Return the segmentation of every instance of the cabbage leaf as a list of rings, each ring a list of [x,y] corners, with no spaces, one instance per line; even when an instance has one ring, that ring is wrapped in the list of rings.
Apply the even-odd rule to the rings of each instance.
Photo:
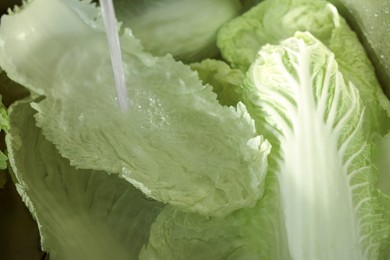
[[[351,30],[346,22],[339,14],[336,8],[328,2],[321,0],[317,1],[305,0],[266,0],[253,8],[246,13],[223,26],[219,33],[217,41],[223,57],[233,66],[246,71],[253,62],[259,49],[266,44],[275,44],[294,35],[298,31],[308,31],[318,39],[334,53],[341,72],[346,81],[351,81],[359,91],[366,108],[365,113],[373,118],[372,124],[381,134],[385,134],[390,126],[388,119],[390,112],[390,105],[377,80],[374,69],[355,33]]]
[[[117,259],[135,259],[143,244],[148,240],[150,225],[163,207],[162,203],[147,199],[142,193],[123,180],[114,175],[108,175],[104,172],[89,170],[78,170],[69,165],[69,161],[61,156],[52,143],[48,142],[42,134],[42,130],[35,126],[34,111],[31,107],[29,100],[21,100],[11,106],[9,115],[11,126],[6,137],[15,182],[17,190],[33,215],[38,224],[41,237],[42,249],[50,253],[50,259]]]
[[[206,59],[201,62],[197,63],[191,63],[190,66],[192,69],[198,73],[200,78],[204,84],[208,84],[212,86],[213,90],[217,95],[217,99],[222,105],[231,106],[235,106],[240,102],[241,98],[241,86],[243,83],[245,75],[241,70],[235,69],[231,69],[229,65],[222,61],[210,59]]]
[[[141,251],[139,258],[141,260],[156,259],[189,259],[198,260],[207,259],[211,260],[218,259],[230,260],[241,259],[262,259],[285,260],[291,259],[288,249],[279,203],[280,204],[277,180],[275,175],[269,174],[266,178],[264,196],[258,202],[255,207],[247,209],[241,209],[223,218],[208,218],[197,214],[184,212],[169,206],[163,209],[153,224],[151,229],[149,242]]]
[[[324,259],[378,259],[389,252],[387,247],[390,239],[390,223],[384,211],[385,207],[381,202],[383,195],[375,188],[377,175],[373,151],[376,145],[371,136],[379,130],[374,128],[377,122],[367,113],[368,109],[354,84],[344,79],[334,55],[316,39],[309,34],[298,33],[294,38],[283,42],[281,46],[266,46],[259,52],[259,57],[252,66],[248,75],[248,100],[262,111],[265,122],[264,128],[271,130],[272,134],[277,137],[280,149],[278,154],[280,170],[276,172],[279,181],[281,201],[290,251],[293,259],[314,259],[320,256]],[[390,119],[386,118],[381,124],[388,125]]]
[[[376,156],[379,174],[378,181],[378,186],[381,190],[383,192],[389,196],[390,196],[390,141],[390,131],[388,134],[383,137],[379,137],[377,140],[377,145],[378,147],[376,151]]]
[[[264,196],[254,208],[240,210],[222,219],[209,218],[183,213],[169,207],[163,210],[152,226],[150,240],[140,253],[141,259],[154,259],[161,255],[165,259],[181,258],[186,259],[272,259],[276,260],[295,259],[305,260],[316,259],[385,259],[389,258],[390,226],[390,209],[387,197],[375,188],[377,175],[374,159],[375,142],[370,138],[375,129],[368,130],[363,124],[370,124],[373,119],[368,116],[363,101],[354,85],[343,78],[333,53],[309,33],[297,33],[295,37],[287,39],[279,45],[266,45],[260,51],[257,58],[248,72],[243,94],[261,130],[273,145]]]
[[[219,52],[216,46],[216,37],[218,29],[225,23],[239,14],[241,9],[240,1],[236,0],[199,0],[195,1],[191,0],[137,0],[133,1],[123,0],[115,0],[114,4],[117,16],[124,26],[131,28],[135,36],[141,40],[146,50],[155,55],[163,55],[169,53],[180,60],[189,61],[195,61],[214,56]]]
[[[352,27],[358,34],[363,42],[366,46],[371,60],[374,64],[377,71],[378,77],[381,81],[388,97],[390,98],[390,42],[387,36],[390,35],[390,1],[376,0],[365,1],[343,0],[330,0],[330,2],[334,3],[342,15],[347,18],[347,20]]]
[[[0,96],[0,131],[5,131],[9,129],[9,124],[8,117],[5,106],[3,105],[1,95]],[[7,158],[5,154],[0,151],[0,170],[3,170],[7,168],[7,164],[6,162]],[[0,186],[2,186],[1,184]]]
[[[3,105],[1,95],[0,96],[0,132],[3,131],[5,131],[9,129],[9,124],[8,117],[5,106]],[[1,150],[0,153],[0,188],[4,187],[5,184],[7,179],[6,174],[3,170],[5,170],[7,167],[7,157]],[[2,72],[0,68],[0,73]]]
[[[263,182],[267,168],[267,156],[270,150],[270,144],[256,133],[253,121],[242,102],[235,108],[220,105],[210,87],[202,84],[197,75],[187,66],[174,60],[171,56],[155,57],[143,51],[140,42],[126,29],[121,36],[121,40],[129,97],[129,112],[120,113],[116,99],[110,59],[99,10],[87,3],[74,0],[35,0],[14,14],[3,17],[0,32],[0,64],[12,79],[46,98],[32,105],[39,112],[36,116],[38,126],[43,129],[43,133],[71,163],[79,168],[99,170],[117,174],[144,192],[147,196],[189,211],[195,211],[206,215],[223,216],[239,208],[253,206],[263,193]]]

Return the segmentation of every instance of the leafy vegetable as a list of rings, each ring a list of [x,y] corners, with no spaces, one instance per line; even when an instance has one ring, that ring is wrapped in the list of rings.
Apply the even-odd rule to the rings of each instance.
[[[7,115],[6,110],[1,100],[1,95],[0,97],[0,131],[4,130],[8,130],[9,128],[8,116]],[[4,170],[7,166],[6,160],[7,158],[0,150],[0,170]]]
[[[40,129],[35,126],[34,111],[31,107],[28,99],[16,103],[10,109],[10,115],[11,127],[7,136],[7,146],[9,150],[11,163],[15,176],[17,189],[38,223],[41,236],[43,249],[49,252],[52,259],[112,259],[132,259],[136,258],[141,247],[148,239],[148,230],[155,217],[162,208],[162,204],[157,202],[146,199],[144,195],[126,182],[113,175],[91,170],[78,170],[69,165],[69,161],[61,157],[54,145],[45,139]]]
[[[245,75],[240,70],[236,69],[231,69],[229,65],[219,60],[206,59],[199,63],[193,63],[189,66],[198,73],[200,78],[204,83],[208,83],[213,87],[213,91],[217,94],[218,99],[221,104],[229,106],[237,105],[240,101],[240,91]]]
[[[321,0],[265,0],[238,18],[223,24],[237,14],[240,5],[238,1],[219,0],[207,1],[148,0],[131,2],[117,0],[117,12],[133,30],[121,29],[120,36],[129,95],[129,112],[121,113],[117,104],[110,59],[99,9],[88,0],[33,0],[2,18],[0,29],[0,65],[11,78],[29,89],[32,97],[17,102],[10,109],[10,123],[7,127],[7,146],[16,187],[39,225],[43,248],[55,259],[244,259],[297,260],[328,259],[381,260],[390,258],[390,188],[388,171],[390,119],[390,102],[383,94],[372,66],[357,38],[333,5]],[[218,45],[226,62],[208,59],[215,53],[215,33],[224,24],[218,34]],[[257,0],[242,1],[245,9]],[[198,63],[185,65],[176,58],[186,62],[199,59]],[[129,11],[126,6],[138,7]]]
[[[356,30],[363,41],[367,45],[371,60],[373,61],[376,66],[377,71],[384,84],[383,86],[386,92],[388,97],[390,97],[390,42],[386,36],[390,34],[390,1],[375,0],[359,2],[360,1],[346,0],[330,0],[330,2],[334,3]]]
[[[221,29],[218,36],[218,46],[221,50],[223,57],[229,61],[232,65],[246,71],[255,59],[258,51],[264,44],[277,44],[282,40],[293,36],[296,31],[309,31],[317,38],[322,41],[328,41],[335,26],[336,18],[334,13],[335,11],[326,1],[294,0],[267,0],[262,2],[247,12],[233,20],[225,24]]]
[[[254,123],[241,103],[236,108],[220,106],[210,86],[203,86],[195,73],[186,66],[168,56],[157,58],[143,51],[139,43],[127,29],[121,37],[128,89],[130,109],[128,113],[119,113],[115,96],[110,59],[106,51],[107,45],[97,10],[78,1],[36,0],[26,6],[21,12],[3,18],[0,38],[4,43],[0,49],[0,63],[10,77],[37,93],[45,95],[45,99],[33,105],[38,112],[36,116],[38,124],[49,141],[53,142],[63,156],[70,159],[72,165],[85,169],[104,170],[110,173],[117,173],[142,191],[148,196],[160,201],[169,203],[183,209],[207,215],[222,216],[242,207],[253,206],[263,193],[263,181],[267,167],[267,156],[270,150],[270,144],[255,133]],[[33,27],[35,33],[30,34]]]
[[[380,175],[379,174],[378,184],[379,188],[385,193],[389,196],[390,196],[390,170],[389,172],[390,166],[390,133],[389,133],[383,137],[379,137],[377,141],[378,145],[378,148],[376,152],[377,163]]]
[[[192,213],[186,213],[169,206],[163,209],[152,226],[149,242],[141,251],[139,259],[143,260],[150,259],[224,259],[228,260],[239,259],[261,259],[286,260],[291,259],[288,251],[284,227],[281,217],[278,192],[278,186],[276,176],[272,174],[266,176],[266,183],[264,195],[255,207],[247,209],[241,209],[224,218],[209,218]]]
[[[372,151],[374,144],[369,138],[371,134],[363,124],[369,124],[373,121],[367,115],[358,91],[344,80],[334,56],[326,47],[308,33],[298,33],[295,37],[284,41],[280,45],[263,47],[248,73],[244,93],[253,108],[252,113],[263,113],[257,119],[267,137],[274,140],[271,160],[279,163],[271,166],[271,175],[266,185],[266,193],[255,208],[237,212],[224,219],[208,219],[192,214],[184,214],[168,207],[161,213],[152,227],[149,245],[141,251],[141,259],[152,259],[158,255],[168,260],[182,255],[185,260],[197,252],[195,259],[291,259],[356,259],[385,259],[389,252],[390,228],[388,203],[383,195],[375,189],[376,173]]]
[[[373,125],[377,122],[366,113],[366,108],[353,84],[345,82],[332,54],[314,38],[307,34],[297,34],[296,38],[283,43],[282,47],[264,47],[250,72],[249,99],[261,108],[267,119],[267,125],[271,128],[281,144],[279,180],[280,191],[290,251],[293,259],[311,259],[322,255],[326,259],[378,259],[380,255],[388,253],[388,248],[381,252],[381,247],[389,242],[390,232],[389,221],[382,215],[383,207],[379,201],[381,195],[374,189],[376,173],[372,158],[373,142],[370,135],[378,129],[372,128],[368,131],[366,125]],[[336,244],[335,241],[345,241]],[[388,117],[384,124],[389,122]]]
[[[137,38],[141,40],[146,50],[156,55],[162,55],[169,53],[182,60],[191,61],[200,60],[204,58],[214,56],[218,51],[216,44],[216,33],[220,26],[239,14],[241,7],[240,1],[236,0],[199,0],[195,1],[191,0],[139,0],[135,1],[121,0],[115,0],[115,6],[118,19],[122,21],[125,26],[131,28]]]
[[[8,130],[9,128],[8,115],[7,115],[5,107],[2,102],[1,95],[0,96],[0,132],[3,130]],[[0,188],[1,188],[5,185],[6,181],[6,177],[5,172],[1,171],[7,168],[7,157],[4,153],[0,151]],[[2,72],[0,68],[0,73]]]
[[[355,34],[348,26],[344,19],[340,16],[334,6],[325,1],[297,0],[280,0],[274,1],[266,0],[243,15],[226,24],[221,30],[218,37],[218,45],[221,49],[222,55],[233,65],[245,70],[252,64],[259,49],[267,43],[276,44],[281,40],[291,37],[297,31],[309,31],[333,52],[346,81],[351,81],[359,91],[366,108],[365,113],[373,119],[373,126],[384,135],[390,127],[388,118],[390,114],[390,105],[381,88],[376,78],[375,72]]]

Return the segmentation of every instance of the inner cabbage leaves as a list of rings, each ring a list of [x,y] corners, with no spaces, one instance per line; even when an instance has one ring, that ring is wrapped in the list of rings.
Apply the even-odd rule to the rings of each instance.
[[[308,31],[318,39],[333,52],[338,63],[340,71],[345,79],[352,82],[359,91],[366,109],[366,114],[373,119],[369,127],[373,127],[382,134],[386,134],[390,126],[388,118],[390,114],[390,105],[377,80],[375,71],[356,35],[349,27],[345,20],[341,17],[334,6],[323,0],[316,1],[308,0],[265,0],[244,14],[229,22],[222,27],[219,33],[217,42],[223,57],[228,60],[231,65],[246,71],[254,61],[258,50],[266,44],[277,44],[282,40],[292,37],[298,31]]]
[[[141,40],[146,50],[155,55],[164,55],[169,53],[183,61],[195,61],[214,56],[219,52],[216,43],[217,30],[225,23],[239,14],[241,7],[240,1],[236,0],[138,0],[115,0],[114,5],[118,19],[122,22],[124,26],[131,28],[135,36]]]
[[[390,228],[388,199],[375,188],[377,174],[374,162],[374,141],[370,138],[374,130],[367,131],[363,124],[370,122],[358,90],[344,79],[333,54],[309,33],[300,33],[276,46],[268,45],[263,48],[248,73],[243,95],[251,111],[255,115],[263,132],[272,143],[273,148],[270,160],[270,175],[265,194],[253,210],[243,209],[223,219],[207,219],[200,216],[183,213],[168,207],[161,213],[153,225],[149,243],[141,252],[141,259],[149,259],[161,255],[168,259],[178,257],[200,259],[236,259],[303,259],[386,259],[389,254]],[[199,258],[191,256],[197,251],[201,252]],[[220,241],[227,241],[228,246]]]
[[[201,84],[197,74],[170,56],[155,57],[142,50],[140,42],[127,29],[121,37],[129,95],[130,113],[121,115],[116,100],[107,47],[98,10],[85,2],[73,0],[35,0],[18,13],[3,19],[0,31],[0,64],[14,80],[28,87],[34,93],[45,97],[33,104],[38,124],[44,135],[76,167],[117,173],[152,198],[172,204],[163,209],[152,226],[148,244],[139,250],[146,237],[136,246],[136,250],[121,248],[127,243],[117,243],[105,236],[85,248],[98,248],[96,257],[105,256],[105,243],[117,249],[119,257],[139,254],[140,259],[308,259],[386,259],[389,255],[390,233],[390,200],[376,188],[377,169],[374,164],[375,145],[374,136],[389,132],[389,103],[384,97],[375,78],[375,74],[356,37],[332,6],[323,1],[293,0],[265,1],[221,30],[218,41],[223,55],[231,65],[247,73],[244,85],[236,92],[243,77],[242,72],[228,68],[223,62],[207,61],[191,65],[205,82],[213,82],[221,102],[230,105],[238,103],[237,108],[220,106],[209,85]],[[40,224],[45,246],[55,254],[74,259],[79,251],[83,257],[88,255],[83,249],[60,240],[57,234],[71,235],[79,229],[94,234],[107,233],[95,228],[95,224],[104,223],[105,217],[92,220],[79,216],[65,226],[57,225],[58,216],[42,213],[44,208],[68,198],[68,178],[73,183],[71,175],[58,183],[58,171],[53,171],[53,186],[27,175],[22,162],[32,152],[32,147],[24,151],[18,147],[20,138],[29,145],[32,139],[51,148],[51,156],[60,156],[34,125],[33,112],[26,104],[14,107],[14,115],[28,112],[30,119],[15,119],[8,143],[14,154],[13,168],[17,170],[20,191]],[[66,215],[74,202],[87,217],[91,212],[72,196],[70,201],[54,209]],[[45,202],[41,194],[28,188],[37,187],[53,194],[54,198]],[[83,171],[87,177],[91,170],[76,170],[60,158],[61,166],[72,172]],[[116,218],[123,214],[118,211],[108,228],[116,231]],[[100,178],[110,178],[109,183],[120,183],[115,177],[102,174]],[[289,39],[299,29],[313,33],[299,33]],[[270,145],[260,134],[264,135],[273,146],[270,156]],[[144,207],[135,194],[137,207]],[[86,195],[88,200],[95,201],[94,195]],[[35,129],[31,133],[23,132],[27,128]],[[235,91],[227,90],[230,83]],[[110,209],[111,202],[102,206]],[[46,172],[38,168],[35,172]]]

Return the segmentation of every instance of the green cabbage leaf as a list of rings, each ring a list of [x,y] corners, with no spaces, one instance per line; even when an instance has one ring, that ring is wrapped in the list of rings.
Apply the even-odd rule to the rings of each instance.
[[[253,208],[241,209],[223,218],[209,218],[197,214],[184,212],[169,206],[163,209],[154,222],[151,229],[149,243],[143,247],[139,256],[139,260],[156,259],[191,259],[195,260],[208,259],[212,260],[221,259],[231,260],[240,259],[263,259],[286,260],[291,259],[288,249],[284,226],[280,209],[280,202],[276,175],[270,173],[266,178],[264,195]]]
[[[188,259],[305,259],[385,259],[389,258],[390,226],[388,197],[376,188],[378,173],[374,161],[375,142],[372,137],[376,129],[368,129],[364,124],[372,125],[373,119],[369,117],[359,92],[353,84],[344,79],[334,55],[318,40],[308,33],[297,33],[295,37],[287,39],[279,45],[265,45],[248,72],[243,95],[258,124],[258,128],[273,144],[264,196],[254,208],[240,210],[222,219],[206,218],[193,214],[182,213],[169,207],[163,210],[152,226],[150,240],[141,252],[141,259],[154,259],[161,255],[165,259],[183,258]]]
[[[376,154],[377,162],[379,174],[378,181],[378,186],[381,190],[382,191],[389,196],[390,196],[390,145],[390,133],[389,133],[383,137],[381,136],[377,139],[378,149],[377,147]]]
[[[189,61],[195,61],[214,56],[218,53],[218,49],[216,45],[216,38],[218,29],[225,23],[239,14],[241,9],[240,1],[236,0],[199,0],[195,1],[191,0],[137,0],[133,1],[123,0],[115,0],[114,5],[118,19],[122,22],[124,26],[131,28],[135,36],[141,40],[145,49],[155,55],[163,55],[169,53],[180,60]]]
[[[9,114],[11,125],[6,138],[12,169],[17,190],[33,215],[38,224],[41,237],[42,249],[50,253],[50,259],[135,259],[144,243],[148,240],[150,226],[163,207],[162,203],[147,199],[141,192],[130,185],[124,180],[114,175],[108,175],[104,172],[91,170],[78,170],[70,165],[68,160],[61,156],[52,143],[46,140],[42,133],[41,129],[37,128],[34,116],[36,112],[31,107],[29,100],[21,100],[11,106]]]
[[[8,117],[5,106],[3,105],[1,95],[0,96],[0,132],[3,131],[5,131],[9,129],[9,124]],[[5,184],[7,179],[4,171],[7,167],[7,157],[1,150],[0,153],[0,188],[4,187]],[[0,68],[0,73],[2,72]]]
[[[308,31],[318,39],[333,52],[342,74],[346,81],[351,81],[359,91],[366,108],[365,113],[374,119],[372,123],[381,134],[385,134],[390,126],[387,119],[390,114],[390,105],[377,80],[375,71],[356,35],[349,27],[345,20],[340,16],[336,8],[328,2],[321,0],[317,1],[305,0],[266,0],[253,8],[246,13],[223,26],[219,33],[217,42],[223,57],[233,66],[246,71],[253,62],[259,49],[266,44],[277,44],[282,40],[292,37],[298,31]]]
[[[110,58],[99,10],[86,2],[74,0],[35,0],[13,14],[2,18],[2,25],[0,29],[0,64],[13,80],[25,86],[36,95],[43,95],[44,99],[33,104],[38,125],[48,140],[55,144],[61,155],[69,159],[71,164],[79,168],[99,170],[117,174],[144,192],[147,196],[183,209],[207,215],[222,216],[240,208],[253,206],[262,195],[270,145],[262,136],[257,135],[253,121],[242,102],[235,107],[221,106],[209,85],[203,85],[195,72],[180,62],[176,62],[171,56],[155,57],[143,51],[140,42],[127,30],[120,34],[129,99],[129,111],[121,113],[117,103]]]
[[[370,58],[373,62],[377,71],[378,77],[381,81],[388,97],[390,97],[390,42],[387,36],[390,35],[390,1],[376,0],[365,1],[343,0],[330,0],[330,2],[334,3],[340,12],[347,20],[354,30],[356,31],[367,48]]]
[[[372,137],[379,132],[381,127],[376,127],[376,119],[371,117],[359,91],[352,82],[345,79],[334,55],[323,45],[309,34],[298,33],[294,38],[283,42],[281,46],[265,46],[249,72],[247,86],[248,100],[262,111],[265,125],[277,139],[278,153],[274,155],[279,162],[278,179],[289,247],[293,259],[314,259],[320,256],[324,259],[378,259],[389,253],[390,223],[385,212],[386,206],[382,202],[383,195],[376,188],[377,171],[374,161],[375,142]],[[390,120],[387,118],[379,124],[387,126]],[[345,241],[340,243],[334,241]]]
[[[217,43],[226,62],[209,59],[187,65],[174,59],[197,59],[210,50],[218,27],[237,12],[230,9],[212,22],[204,17],[212,15],[217,5],[228,6],[225,0],[190,2],[173,0],[136,2],[140,9],[126,12],[118,0],[117,9],[133,20],[132,29],[120,29],[120,38],[129,97],[129,111],[123,113],[118,106],[105,32],[99,9],[89,1],[67,0],[33,0],[2,18],[0,29],[0,65],[11,79],[28,88],[33,97],[16,102],[9,110],[9,123],[5,113],[2,126],[7,132],[6,142],[13,177],[18,191],[38,223],[43,247],[53,259],[184,259],[357,260],[390,260],[390,192],[389,177],[390,103],[381,90],[373,68],[357,38],[333,5],[321,0],[265,0],[240,17],[225,24],[218,34]],[[178,29],[175,19],[183,26],[184,39],[169,38],[170,47],[158,44],[160,35]],[[182,22],[191,6],[203,6],[205,14],[191,13],[188,25]],[[186,36],[200,41],[186,44]],[[230,1],[229,8],[237,5],[235,1]],[[172,14],[173,7],[181,11]]]
[[[3,105],[2,100],[0,95],[0,131],[5,131],[9,129],[9,124],[8,117],[5,106]],[[7,164],[6,162],[7,158],[5,154],[0,151],[0,170],[3,170],[7,168]]]
[[[210,59],[206,59],[198,63],[194,63],[190,64],[191,68],[198,73],[200,78],[204,84],[208,84],[212,86],[213,90],[217,95],[217,99],[222,105],[229,106],[235,106],[240,102],[241,98],[241,87],[245,78],[245,74],[241,70],[235,69],[231,69],[229,65],[222,61]]]

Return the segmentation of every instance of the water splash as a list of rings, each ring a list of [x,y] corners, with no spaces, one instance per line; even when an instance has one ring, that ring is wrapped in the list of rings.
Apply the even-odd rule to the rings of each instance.
[[[128,110],[129,102],[127,91],[123,64],[121,51],[116,18],[113,4],[112,0],[99,0],[100,5],[103,19],[107,36],[110,54],[113,70],[116,87],[117,96],[119,105],[122,112],[126,112]]]

